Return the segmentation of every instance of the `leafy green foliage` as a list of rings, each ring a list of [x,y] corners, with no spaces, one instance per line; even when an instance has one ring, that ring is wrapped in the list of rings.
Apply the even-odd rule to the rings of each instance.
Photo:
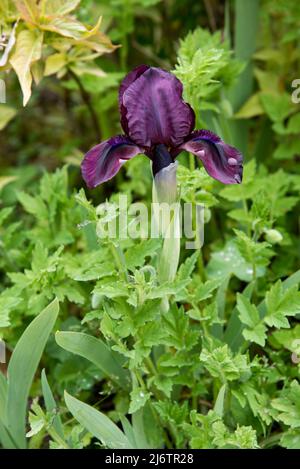
[[[300,448],[299,372],[300,338],[299,151],[299,108],[291,99],[291,83],[298,73],[299,6],[296,0],[263,1],[259,10],[257,1],[207,2],[144,0],[25,0],[0,1],[0,24],[4,34],[0,41],[0,71],[7,87],[7,104],[0,104],[1,173],[0,182],[0,337],[5,342],[7,359],[0,372],[0,441],[3,448],[165,448],[171,449],[191,448]],[[189,250],[183,234],[178,269],[168,276],[171,264],[177,266],[173,244],[162,257],[162,239],[111,237],[108,230],[115,223],[120,224],[121,210],[109,210],[103,218],[103,210],[126,194],[128,205],[138,201],[150,208],[153,179],[149,160],[143,154],[127,162],[115,178],[91,192],[81,186],[80,164],[84,152],[93,145],[122,132],[119,123],[118,86],[125,73],[142,62],[171,70],[183,81],[185,98],[196,112],[196,128],[209,128],[245,153],[243,184],[224,186],[209,176],[194,156],[180,153],[177,176],[180,202],[192,204],[194,229],[196,204],[203,205],[204,244],[201,250]],[[125,228],[136,220],[131,216]],[[22,97],[26,108],[20,110]]]

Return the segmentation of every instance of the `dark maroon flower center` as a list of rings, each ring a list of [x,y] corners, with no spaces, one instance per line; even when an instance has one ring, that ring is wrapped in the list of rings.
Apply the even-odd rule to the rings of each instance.
[[[154,178],[156,174],[164,168],[169,166],[170,164],[174,162],[174,161],[170,153],[167,148],[165,144],[160,144],[155,146],[152,152],[150,157],[153,163],[152,168]]]

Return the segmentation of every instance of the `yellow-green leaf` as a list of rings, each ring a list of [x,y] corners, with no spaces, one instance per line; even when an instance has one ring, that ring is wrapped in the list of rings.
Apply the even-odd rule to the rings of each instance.
[[[67,14],[71,12],[76,9],[76,8],[79,4],[81,0],[44,0],[45,2],[45,13],[48,15],[60,15],[62,16]]]
[[[39,9],[38,5],[37,0],[15,0],[15,4],[17,8],[18,11],[23,19],[28,22],[35,22],[38,20],[39,14]]]
[[[58,73],[67,63],[67,58],[65,54],[63,53],[57,53],[48,57],[46,61],[45,73],[44,74],[45,76],[49,76]]]
[[[40,23],[39,27],[44,30],[56,33],[65,37],[76,39],[80,39],[80,38],[85,36],[88,32],[87,28],[81,23],[75,19],[68,17],[48,17],[41,23]]]
[[[240,119],[246,119],[260,115],[264,114],[264,110],[261,104],[260,99],[260,94],[256,93],[247,100],[240,110],[236,113],[234,117]]]
[[[44,64],[40,61],[38,61],[34,63],[31,68],[31,72],[35,83],[37,86],[41,81],[44,75]]]
[[[32,79],[31,68],[32,64],[41,58],[43,38],[43,36],[40,32],[27,30],[23,30],[18,34],[17,39],[16,48],[10,60],[10,62],[18,77],[23,93],[23,104],[25,107],[30,98],[31,94]]]
[[[0,106],[0,131],[4,129],[6,126],[13,118],[16,114],[17,110],[9,106],[2,104]]]
[[[0,191],[7,185],[12,182],[16,180],[18,178],[15,176],[3,176],[5,177],[0,177]]]

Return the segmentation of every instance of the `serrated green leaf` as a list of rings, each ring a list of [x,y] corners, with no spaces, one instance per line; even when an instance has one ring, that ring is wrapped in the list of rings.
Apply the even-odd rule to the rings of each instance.
[[[135,388],[131,391],[130,396],[130,402],[129,413],[132,414],[136,412],[140,409],[143,408],[147,401],[150,399],[151,395],[150,393],[141,388]]]

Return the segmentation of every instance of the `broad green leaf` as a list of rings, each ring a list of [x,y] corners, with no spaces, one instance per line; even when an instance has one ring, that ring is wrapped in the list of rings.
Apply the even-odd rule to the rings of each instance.
[[[209,278],[216,279],[217,277],[222,279],[226,276],[233,274],[240,279],[244,281],[250,282],[253,277],[253,268],[252,264],[243,257],[240,252],[235,241],[228,241],[223,250],[217,251],[212,253],[210,261],[208,265],[207,271]],[[256,273],[259,278],[264,274],[264,267],[259,266]]]
[[[32,23],[37,21],[39,17],[40,11],[39,13],[39,8],[37,0],[14,0],[14,2],[16,6],[18,11],[21,15],[22,19],[23,19],[27,22]]]
[[[260,317],[258,312],[255,306],[250,303],[249,299],[241,294],[237,294],[237,307],[239,311],[239,317],[243,324],[244,324],[250,327],[250,328],[254,328],[260,320]]]
[[[286,329],[280,330],[276,330],[269,339],[269,340],[272,345],[275,344],[276,347],[282,346],[286,349],[298,354],[300,354],[300,324],[298,324],[293,328],[288,330]]]
[[[7,414],[8,429],[20,449],[26,447],[25,432],[25,423],[27,402],[32,381],[45,346],[55,323],[59,310],[59,304],[57,300],[54,300],[31,323],[27,328],[19,340],[14,350],[10,360],[7,372],[8,377]]]
[[[287,93],[278,94],[278,95],[264,93],[260,95],[260,100],[264,109],[272,121],[277,122],[282,121],[293,112],[293,104],[291,101],[290,95]]]
[[[284,432],[280,441],[280,445],[285,448],[290,449],[300,449],[300,433],[299,429],[291,429],[285,432]]]
[[[32,79],[31,68],[32,64],[41,58],[43,38],[43,35],[35,30],[21,30],[17,37],[16,46],[13,54],[10,60],[10,62],[18,77],[23,93],[23,104],[25,107],[30,98],[31,94]]]
[[[24,192],[19,192],[17,195],[18,199],[28,213],[35,215],[38,219],[42,220],[48,218],[48,212],[47,207],[45,203],[41,197],[39,196],[34,197]]]
[[[126,265],[128,269],[133,270],[137,267],[143,266],[147,257],[153,257],[156,253],[160,247],[161,243],[159,239],[149,239],[142,242],[131,247],[126,251],[125,255]]]
[[[234,117],[238,119],[249,119],[249,118],[264,114],[264,110],[261,104],[259,97],[259,93],[256,93],[250,97],[242,107],[235,115]]]
[[[292,428],[300,428],[300,386],[297,380],[293,380],[290,386],[288,386],[281,391],[280,396],[272,401],[272,407],[276,409],[278,413],[277,419],[281,421],[286,425],[288,425]]]
[[[294,316],[300,312],[300,293],[297,286],[294,286],[284,291],[283,286],[280,280],[274,285],[273,285],[266,295],[266,299],[267,313],[265,317],[265,321],[270,327],[274,326],[278,328],[282,328],[289,327],[289,323],[286,316]]]
[[[129,441],[122,431],[105,415],[89,405],[84,403],[65,392],[65,401],[68,408],[71,413],[80,424],[84,427],[105,446],[112,449],[133,449],[133,448]]]
[[[98,338],[83,333],[71,332],[56,332],[56,342],[63,348],[73,353],[80,355],[90,361],[96,366],[112,380],[120,386],[127,388],[130,381],[128,372],[121,366],[120,355],[116,352],[112,350],[102,341]]]
[[[265,325],[261,323],[260,323],[252,329],[245,329],[243,330],[243,334],[244,338],[250,342],[254,342],[264,347],[266,338],[266,333],[267,329]]]
[[[62,17],[56,16],[58,17],[51,17],[43,20],[39,27],[43,30],[53,32],[65,37],[79,40],[88,33],[87,28],[81,23],[75,19],[71,17]]]

